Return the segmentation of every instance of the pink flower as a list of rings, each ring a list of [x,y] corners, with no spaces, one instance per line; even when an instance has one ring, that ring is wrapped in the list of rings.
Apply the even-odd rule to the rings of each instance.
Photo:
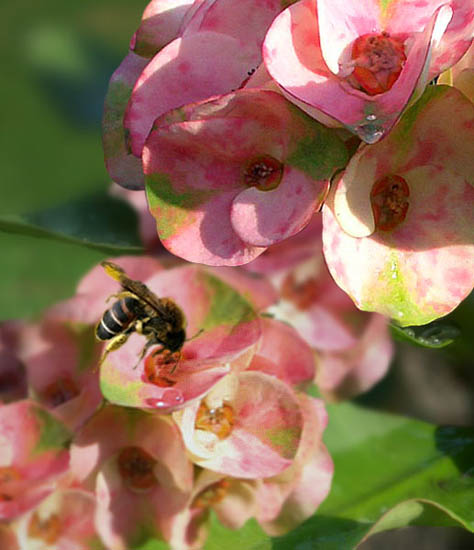
[[[136,410],[111,406],[106,406],[89,420],[75,439],[71,449],[71,470],[75,479],[86,487],[94,490],[96,499],[95,526],[106,547],[112,550],[125,550],[140,544],[144,531],[149,537],[169,539],[175,515],[185,506],[192,487],[193,472],[178,430],[168,417],[160,415],[152,415]]]
[[[447,71],[440,75],[437,84],[445,84],[454,86],[462,92],[474,103],[474,44],[471,44],[471,47],[457,63]]]
[[[379,144],[361,147],[340,178],[323,212],[323,231],[324,253],[330,272],[340,287],[349,294],[360,309],[378,312],[394,318],[403,326],[425,324],[450,312],[470,293],[474,280],[474,226],[472,222],[472,206],[474,199],[472,180],[474,169],[472,151],[474,108],[472,103],[454,88],[433,85],[416,105],[407,112],[390,135]]]
[[[244,85],[250,76],[261,63],[261,47],[266,32],[273,19],[282,9],[280,0],[240,0],[238,4],[231,0],[152,0],[145,10],[141,24],[131,41],[130,52],[112,77],[105,105],[103,130],[106,164],[112,179],[121,185],[132,189],[143,188],[143,177],[140,160],[145,140],[156,118],[168,111],[183,104],[199,101],[215,95],[227,93]]]
[[[231,529],[239,529],[250,517],[255,517],[266,532],[274,536],[284,534],[313,514],[328,494],[332,479],[333,471],[332,461],[321,439],[327,423],[327,416],[322,401],[299,395],[298,405],[303,414],[304,421],[303,430],[298,449],[291,465],[280,474],[273,477],[258,479],[233,478],[225,474],[203,469],[197,477],[187,507],[177,516],[170,541],[173,548],[196,550],[202,548],[207,534],[209,511],[213,510],[222,524]]]
[[[222,380],[201,400],[190,405],[182,411],[174,413],[174,418],[181,430],[185,444],[194,463],[204,468],[233,477],[252,479],[276,475],[286,469],[291,465],[299,445],[303,420],[296,395],[289,386],[272,376],[258,372],[245,371],[238,374],[230,374]]]
[[[70,436],[66,428],[43,408],[29,400],[24,400],[0,406],[0,519],[13,519],[32,508],[55,489],[56,483],[67,470],[70,455],[66,449]]]
[[[407,0],[387,3],[380,0],[354,1],[330,0],[301,0],[289,7],[276,18],[266,36],[263,51],[266,67],[288,98],[316,118],[329,125],[342,124],[368,143],[374,143],[386,135],[399,118],[408,104],[418,98],[429,81],[459,60],[471,43],[474,13],[470,0],[415,2]]]
[[[98,373],[93,371],[99,359],[99,347],[94,338],[94,328],[86,324],[65,320],[61,322],[46,319],[38,323],[26,325],[21,331],[18,353],[26,369],[28,385],[37,402],[48,409],[70,429],[74,431],[92,414],[102,401],[102,397],[99,387]]]
[[[393,353],[393,346],[388,327],[388,319],[380,315],[362,312],[355,307],[352,301],[335,283],[326,266],[322,252],[322,229],[321,218],[315,216],[310,224],[296,236],[272,248],[245,268],[250,270],[268,274],[280,295],[280,301],[267,310],[277,318],[291,324],[298,333],[314,350],[317,365],[315,381],[325,398],[335,399],[348,398],[368,389],[387,372]],[[281,336],[269,339],[269,346],[279,346],[291,349]]]
[[[325,198],[329,178],[337,168],[345,165],[347,149],[334,134],[295,108],[280,95],[270,91],[242,90],[214,100],[184,107],[164,115],[157,123],[148,138],[143,154],[143,160],[150,210],[157,222],[158,233],[164,246],[174,254],[187,260],[212,265],[237,265],[246,263],[258,256],[269,246],[297,233],[305,226]]]
[[[14,525],[14,531],[22,548],[65,550],[86,550],[101,544],[95,532],[94,517],[95,503],[94,494],[78,489],[59,489],[44,500],[33,510],[22,516]]]

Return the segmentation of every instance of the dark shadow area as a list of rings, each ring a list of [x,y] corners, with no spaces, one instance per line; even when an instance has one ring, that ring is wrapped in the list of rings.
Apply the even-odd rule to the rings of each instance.
[[[360,550],[472,550],[474,547],[474,534],[452,527],[435,527],[431,528],[419,527],[408,527],[402,529],[375,534],[357,548]]]

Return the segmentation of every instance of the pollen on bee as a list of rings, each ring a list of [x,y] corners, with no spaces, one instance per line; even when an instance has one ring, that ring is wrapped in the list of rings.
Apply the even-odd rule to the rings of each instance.
[[[196,416],[195,427],[202,430],[208,431],[215,434],[220,439],[225,439],[230,433],[234,425],[234,409],[229,405],[224,403],[221,407],[209,408],[203,401],[199,408]]]

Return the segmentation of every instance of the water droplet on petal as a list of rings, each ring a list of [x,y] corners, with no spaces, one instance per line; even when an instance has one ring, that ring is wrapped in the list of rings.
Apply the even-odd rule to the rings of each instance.
[[[162,398],[164,402],[165,402],[167,406],[176,406],[176,405],[184,402],[184,398],[180,390],[171,389],[164,392]]]
[[[358,136],[365,142],[369,144],[373,144],[380,140],[383,136],[383,132],[380,126],[372,123],[370,123],[363,125],[359,125],[355,130]]]

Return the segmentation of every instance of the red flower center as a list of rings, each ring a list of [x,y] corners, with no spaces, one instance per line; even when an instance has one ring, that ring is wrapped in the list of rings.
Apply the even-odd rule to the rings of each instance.
[[[283,172],[283,164],[272,156],[268,155],[261,155],[251,160],[244,169],[243,177],[245,184],[251,187],[256,187],[263,191],[271,190],[277,187],[280,183]]]
[[[367,34],[360,36],[354,41],[352,49],[352,63],[354,67],[353,71],[347,80],[355,88],[363,91],[370,95],[380,94],[390,90],[400,74],[406,59],[402,41],[384,32],[380,34]]]
[[[305,310],[312,306],[321,294],[321,287],[317,283],[316,277],[311,277],[301,282],[297,282],[293,274],[289,274],[283,281],[281,289],[281,296],[285,299],[293,303],[299,310]]]
[[[142,492],[142,491],[151,489],[157,482],[154,472],[154,468],[156,461],[153,457],[141,448],[134,446],[130,446],[122,449],[118,457],[118,467],[120,475],[128,487],[133,490]]]
[[[70,378],[60,378],[46,387],[46,388],[42,393],[42,397],[47,405],[54,408],[64,403],[77,396],[80,392],[76,384]]]
[[[210,408],[204,403],[201,404],[197,413],[195,424],[196,428],[212,432],[220,439],[226,438],[230,433],[234,424],[234,413],[233,408],[229,405],[225,404],[217,408]]]
[[[226,495],[230,486],[230,483],[228,479],[225,478],[213,484],[212,484],[198,494],[194,499],[191,504],[191,508],[208,508],[213,505],[221,501]]]
[[[28,537],[40,539],[49,544],[54,544],[59,539],[61,532],[61,523],[58,514],[53,514],[46,518],[41,519],[36,511],[31,517],[28,526]]]
[[[0,485],[11,482],[19,481],[22,477],[19,471],[14,467],[8,466],[0,467]]]
[[[409,204],[408,198],[410,193],[409,188],[405,180],[401,177],[397,175],[393,175],[384,177],[375,183],[372,189],[370,197],[376,228],[383,231],[392,230],[405,220]]]
[[[169,350],[165,350],[159,354],[150,354],[145,360],[145,376],[148,382],[160,387],[170,387],[176,384],[177,380],[174,374],[178,363],[181,358],[181,352],[170,352]]]

